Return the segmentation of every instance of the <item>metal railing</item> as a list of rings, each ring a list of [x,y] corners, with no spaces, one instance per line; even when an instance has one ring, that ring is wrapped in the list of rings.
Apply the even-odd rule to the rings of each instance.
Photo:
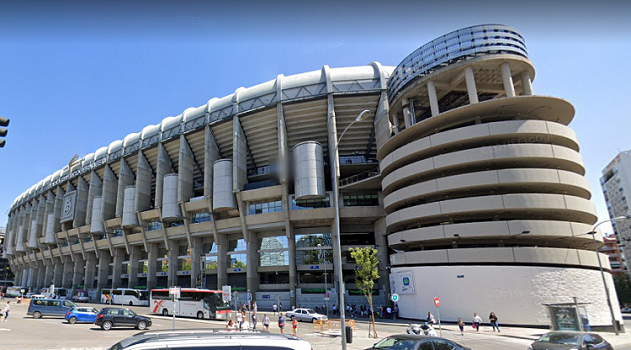
[[[347,178],[343,179],[340,180],[340,186],[346,186],[359,181],[376,176],[380,174],[379,168],[377,166],[376,168],[360,173]]]

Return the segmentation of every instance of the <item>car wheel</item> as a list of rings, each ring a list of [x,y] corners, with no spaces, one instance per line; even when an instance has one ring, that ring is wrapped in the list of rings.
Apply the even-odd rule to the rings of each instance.
[[[104,321],[101,327],[102,329],[107,331],[111,329],[113,325],[111,321]]]
[[[202,313],[204,312],[200,311],[197,313],[197,319],[203,319],[204,314]]]
[[[164,316],[168,316],[168,309],[164,308],[162,311],[162,315]]]
[[[137,328],[139,330],[145,330],[147,327],[147,325],[145,321],[142,321],[138,322],[136,329]]]
[[[36,310],[33,314],[33,317],[36,319],[40,319],[42,316],[41,312],[37,311]]]
[[[73,316],[74,317],[72,317],[67,321],[71,324],[75,324],[77,322],[77,318]]]
[[[133,302],[131,300],[129,303],[129,306],[133,306]]]

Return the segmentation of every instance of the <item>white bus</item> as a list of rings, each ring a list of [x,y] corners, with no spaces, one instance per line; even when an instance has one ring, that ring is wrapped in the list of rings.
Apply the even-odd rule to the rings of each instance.
[[[149,304],[148,295],[147,291],[143,290],[124,288],[119,288],[115,289],[103,289],[101,295],[101,303],[115,305],[126,305],[135,306],[133,305],[148,306]]]
[[[230,312],[230,306],[228,302],[224,302],[222,298],[222,290],[214,290],[187,288],[182,288],[180,296],[175,305],[169,294],[169,289],[151,289],[150,305],[151,312],[155,314],[160,314],[164,316],[173,315],[174,309],[177,316],[195,317],[199,319],[210,319],[227,320]]]

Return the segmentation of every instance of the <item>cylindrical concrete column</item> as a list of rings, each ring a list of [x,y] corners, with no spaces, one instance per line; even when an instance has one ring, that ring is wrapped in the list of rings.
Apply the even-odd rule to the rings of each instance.
[[[85,284],[86,284],[84,280],[85,274],[85,261],[81,256],[77,256],[75,257],[73,274],[72,287],[73,289],[77,289],[79,286],[83,286],[85,290],[86,289]]]
[[[43,285],[43,287],[47,287],[53,284],[54,271],[56,266],[52,263],[47,263],[46,266],[45,271],[45,275]]]
[[[91,233],[97,234],[101,234],[105,232],[105,231],[102,219],[102,208],[101,210],[102,202],[102,196],[95,196],[93,200],[92,209],[92,214],[91,216],[92,220],[90,230]]]
[[[432,116],[436,116],[436,115],[440,114],[439,106],[438,104],[438,100],[435,83],[434,82],[430,80],[427,84],[428,95],[430,102],[430,107]]]
[[[125,188],[124,197],[123,213],[122,218],[121,225],[126,228],[134,227],[138,226],[138,220],[137,216],[134,211],[135,203],[135,186],[128,186]]]
[[[468,95],[470,103],[470,104],[474,104],[479,102],[475,81],[473,69],[471,67],[467,67],[465,70],[465,78]]]
[[[255,232],[247,232],[249,239],[247,245],[247,254],[246,277],[246,281],[247,289],[252,293],[258,292],[259,284],[259,279],[257,267],[259,266],[260,262],[258,250],[259,248],[258,243],[257,236]]]
[[[190,273],[191,281],[191,287],[195,288],[197,285],[198,278],[200,275],[201,264],[200,262],[201,258],[201,254],[202,238],[193,238],[192,241],[193,245],[190,247],[191,261],[191,269]]]
[[[395,135],[399,133],[399,129],[400,125],[399,117],[397,113],[393,113],[393,131]]]
[[[121,278],[123,261],[125,255],[123,249],[114,249],[113,261],[112,284],[112,288],[119,288],[123,287]]]
[[[296,254],[296,250],[295,235],[292,228],[292,232],[288,240],[289,270],[290,296],[290,304],[295,305],[296,301],[295,299],[297,283],[297,275]]]
[[[63,271],[62,284],[61,284],[63,288],[67,288],[68,289],[72,288],[73,279],[74,273],[74,264],[70,258],[71,257],[64,257]]]
[[[506,97],[515,97],[515,91],[512,78],[511,71],[509,64],[506,62],[501,65],[501,69],[504,88],[505,89]]]
[[[213,210],[218,211],[233,209],[237,209],[237,204],[233,189],[233,165],[231,159],[220,159],[214,163],[213,172],[214,179],[213,180]]]
[[[88,290],[93,288],[95,276],[95,271],[97,264],[96,254],[87,251],[86,256],[86,261],[84,279],[84,290]]]
[[[295,145],[293,149],[293,154],[295,174],[295,186],[296,200],[306,199],[321,198],[325,196],[325,186],[324,169],[323,150],[321,144],[316,141],[307,141]]]
[[[108,286],[109,265],[112,259],[112,258],[108,251],[102,251],[99,258],[98,271],[97,284],[97,288],[99,291],[104,288],[107,288]]]
[[[167,256],[168,260],[168,271],[167,280],[168,286],[175,286],[177,283],[177,263],[178,247],[175,241],[170,241],[169,243]]]
[[[129,273],[128,284],[128,288],[135,288],[138,284],[138,277],[139,269],[138,271],[139,262],[142,252],[142,248],[139,246],[131,246],[130,249]]]
[[[408,102],[408,99],[402,99],[402,104],[404,121],[406,129],[412,126],[413,123],[412,123],[410,110]]]
[[[530,74],[526,71],[525,71],[521,73],[521,78],[522,86],[524,91],[524,95],[525,95],[529,96],[534,94],[532,84],[531,78]]]
[[[56,265],[54,270],[53,271],[53,284],[58,287],[58,286],[62,286],[63,282],[64,274],[64,267],[65,267],[63,258],[62,260],[61,258]]]
[[[169,220],[173,220],[181,218],[180,206],[178,205],[177,200],[178,174],[169,174],[164,177],[163,191],[162,214],[162,219]]]

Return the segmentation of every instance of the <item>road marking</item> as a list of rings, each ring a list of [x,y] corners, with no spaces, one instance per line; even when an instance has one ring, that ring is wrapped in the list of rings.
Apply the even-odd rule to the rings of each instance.
[[[4,328],[0,328],[0,331],[11,331],[11,329]]]

